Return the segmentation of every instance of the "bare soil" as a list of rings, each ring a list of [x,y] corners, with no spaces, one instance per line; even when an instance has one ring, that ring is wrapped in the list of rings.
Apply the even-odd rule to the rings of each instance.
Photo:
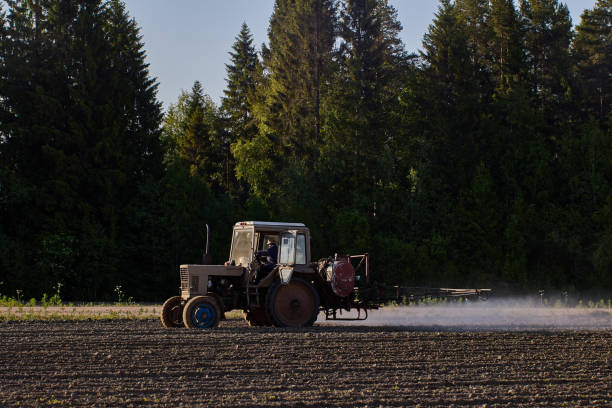
[[[166,406],[170,407],[189,406],[253,407],[270,406],[309,407],[332,406],[488,406],[588,406],[612,406],[612,330],[502,330],[419,327],[317,325],[308,329],[251,328],[241,319],[223,320],[219,328],[211,330],[163,329],[158,319],[115,319],[84,321],[0,321],[0,406]]]

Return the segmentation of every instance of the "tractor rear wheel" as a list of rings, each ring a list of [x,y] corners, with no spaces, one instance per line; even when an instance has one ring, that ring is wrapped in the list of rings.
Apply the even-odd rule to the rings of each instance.
[[[218,324],[221,316],[221,312],[216,300],[212,297],[206,296],[196,296],[187,302],[183,311],[183,319],[184,325],[188,328],[200,328],[200,329],[216,327]]]
[[[252,308],[247,312],[245,312],[245,319],[248,323],[249,326],[254,327],[267,326],[271,326],[272,324],[264,308]]]
[[[164,328],[170,328],[183,327],[183,321],[182,312],[183,312],[181,304],[182,300],[180,296],[173,296],[164,302],[161,309],[160,316],[161,322]]]
[[[318,293],[311,283],[305,280],[298,278],[294,278],[288,284],[284,285],[278,282],[271,287],[266,298],[266,305],[268,314],[276,327],[305,327],[312,326],[316,320],[319,312],[320,301]]]

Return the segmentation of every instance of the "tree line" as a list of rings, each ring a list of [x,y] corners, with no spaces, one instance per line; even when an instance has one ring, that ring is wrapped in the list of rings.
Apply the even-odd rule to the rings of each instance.
[[[396,10],[385,0],[276,0],[269,23],[268,40],[258,52],[248,26],[244,22],[228,55],[226,90],[219,106],[207,95],[198,81],[163,113],[157,97],[157,80],[150,75],[140,29],[120,0],[6,0],[0,14],[0,292],[39,296],[61,282],[65,297],[77,300],[109,300],[116,285],[138,300],[160,300],[178,290],[178,265],[201,260],[205,223],[211,224],[213,262],[226,261],[233,222],[244,219],[303,222],[311,228],[313,259],[337,253],[370,253],[375,280],[393,284],[490,287],[512,291],[612,289],[612,116],[612,1],[597,0],[574,27],[566,4],[550,0],[442,0],[417,54],[407,53],[399,36],[402,28]]]

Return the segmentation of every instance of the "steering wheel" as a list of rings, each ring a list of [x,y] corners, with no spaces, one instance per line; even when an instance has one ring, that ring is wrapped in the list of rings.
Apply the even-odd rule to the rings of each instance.
[[[250,262],[249,267],[249,279],[253,282],[255,278],[257,273],[262,263],[260,259],[260,255],[255,254],[253,260]]]

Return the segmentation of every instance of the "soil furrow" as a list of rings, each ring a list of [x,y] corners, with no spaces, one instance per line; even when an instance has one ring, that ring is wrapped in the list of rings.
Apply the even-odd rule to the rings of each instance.
[[[21,322],[0,322],[0,366],[3,370],[0,385],[0,406],[170,406],[253,406],[317,407],[322,406],[489,406],[612,406],[611,383],[612,331],[532,331],[516,332],[456,331],[420,328],[412,330],[404,328],[319,325],[308,329],[249,328],[240,320],[225,320],[217,330],[161,329],[157,320],[111,320],[107,321]]]

